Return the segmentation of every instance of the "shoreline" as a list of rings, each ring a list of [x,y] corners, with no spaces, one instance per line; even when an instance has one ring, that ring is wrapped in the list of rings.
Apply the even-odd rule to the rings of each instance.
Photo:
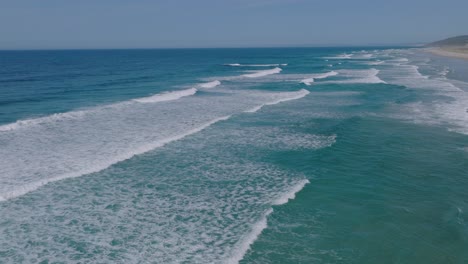
[[[430,53],[441,56],[455,58],[468,60],[468,53],[452,51],[453,50],[447,50],[443,48],[430,48],[425,51],[428,51]]]

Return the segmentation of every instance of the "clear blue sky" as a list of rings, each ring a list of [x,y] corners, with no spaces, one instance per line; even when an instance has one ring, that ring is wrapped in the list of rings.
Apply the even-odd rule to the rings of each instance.
[[[396,44],[420,43],[457,35],[468,34],[468,0],[283,0],[85,0],[0,0],[0,49],[43,49],[66,48],[146,48],[169,47],[241,47],[264,46],[305,46]]]

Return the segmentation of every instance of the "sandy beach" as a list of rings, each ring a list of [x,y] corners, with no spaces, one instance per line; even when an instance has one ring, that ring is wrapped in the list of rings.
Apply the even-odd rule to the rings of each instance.
[[[464,59],[468,60],[468,49],[464,49],[462,50],[458,49],[438,48],[431,48],[427,49],[427,51],[433,54],[439,55],[442,56],[457,58]]]

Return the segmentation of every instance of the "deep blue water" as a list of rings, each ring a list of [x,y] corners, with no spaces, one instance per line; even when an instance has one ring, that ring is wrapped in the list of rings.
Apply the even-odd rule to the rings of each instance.
[[[263,49],[97,50],[55,51],[0,51],[0,263],[464,263],[468,262],[468,177],[468,65],[466,61],[432,56],[419,49],[400,48],[273,48]]]

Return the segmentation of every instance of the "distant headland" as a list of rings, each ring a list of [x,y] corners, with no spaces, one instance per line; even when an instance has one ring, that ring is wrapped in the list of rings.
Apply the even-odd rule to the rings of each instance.
[[[468,35],[459,36],[453,37],[438,41],[427,44],[426,46],[430,52],[439,55],[459,58],[468,59]]]

